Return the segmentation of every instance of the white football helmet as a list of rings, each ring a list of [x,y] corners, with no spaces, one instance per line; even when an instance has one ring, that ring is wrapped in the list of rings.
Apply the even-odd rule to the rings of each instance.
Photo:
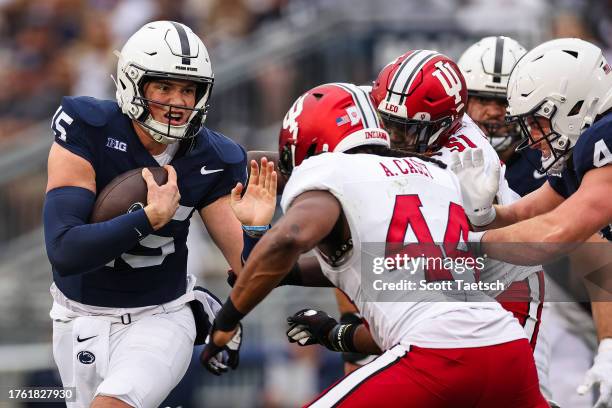
[[[508,79],[513,68],[518,61],[526,52],[525,48],[512,38],[501,36],[491,36],[482,39],[468,48],[460,57],[458,64],[465,78],[469,95],[499,98],[506,98]]]
[[[525,48],[512,38],[501,36],[491,36],[482,39],[468,48],[459,59],[458,64],[465,78],[470,98],[498,99],[506,103],[506,94],[509,76],[516,63],[526,52]],[[486,130],[492,145],[498,150],[504,150],[520,137],[520,132],[517,126],[507,126],[502,117],[498,120],[490,120],[479,122]]]
[[[170,21],[156,21],[145,25],[130,37],[120,52],[116,52],[119,58],[117,67],[116,90],[116,98],[123,112],[146,129],[153,139],[161,143],[168,144],[195,136],[205,121],[214,78],[207,49],[198,36],[188,27],[182,24]],[[144,98],[143,87],[147,80],[161,78],[193,81],[196,85],[196,102],[193,108],[181,106],[161,104]],[[186,123],[178,126],[162,123],[153,119],[148,107],[151,103],[187,110],[192,111]]]
[[[519,149],[547,142],[551,151],[548,157],[542,157],[542,172],[557,174],[563,170],[568,156],[582,132],[594,122],[597,116],[612,108],[612,75],[610,66],[605,59],[600,48],[588,42],[578,39],[569,38],[553,40],[543,43],[527,53],[518,63],[510,75],[508,86],[509,119],[518,123],[525,138]],[[531,126],[537,126],[542,136],[536,139],[531,134]],[[543,119],[548,125],[544,127],[540,124]]]

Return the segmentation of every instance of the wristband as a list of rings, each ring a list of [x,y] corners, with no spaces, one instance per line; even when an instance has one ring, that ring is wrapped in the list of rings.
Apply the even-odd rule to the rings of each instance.
[[[242,225],[242,229],[246,235],[247,235],[252,238],[259,238],[264,235],[265,232],[271,228],[270,224],[263,226],[250,226]]]
[[[356,350],[353,341],[353,336],[355,331],[358,326],[357,324],[339,324],[334,327],[331,331],[329,335],[330,344],[330,348],[335,351],[346,352],[356,352]]]
[[[598,349],[598,353],[611,352],[612,352],[612,338],[605,338],[600,341]]]
[[[473,226],[482,227],[487,225],[491,223],[495,220],[496,216],[496,211],[495,206],[491,206],[490,208],[485,210],[483,209],[477,210],[472,214],[468,217]]]
[[[227,300],[217,314],[215,318],[215,325],[216,329],[223,331],[230,331],[234,330],[240,321],[245,315],[236,309],[230,297],[229,296]]]

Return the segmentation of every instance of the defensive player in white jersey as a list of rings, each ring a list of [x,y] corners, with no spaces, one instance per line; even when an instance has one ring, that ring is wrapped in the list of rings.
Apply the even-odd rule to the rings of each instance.
[[[291,317],[290,336],[301,344],[320,343],[335,351],[383,352],[375,361],[355,371],[330,388],[310,405],[317,407],[342,406],[495,407],[547,407],[537,385],[537,376],[530,347],[523,331],[511,314],[480,292],[475,292],[489,302],[461,301],[436,291],[424,302],[417,290],[393,294],[394,303],[378,297],[369,283],[373,275],[372,265],[362,259],[387,259],[389,245],[398,245],[404,250],[444,241],[448,257],[466,256],[459,243],[468,232],[469,225],[462,209],[460,189],[454,176],[439,160],[390,150],[388,134],[380,128],[375,111],[365,92],[351,84],[328,84],[314,88],[298,98],[285,117],[279,143],[280,169],[291,175],[283,193],[282,204],[285,214],[254,248],[227,301],[217,316],[203,360],[214,354],[230,339],[239,320],[262,300],[288,273],[301,254],[314,249],[323,274],[356,303],[370,329],[372,337],[364,324],[341,324],[320,312],[305,310]],[[435,271],[420,267],[417,272],[425,281],[452,284],[457,271],[453,268]],[[462,276],[465,281],[475,281],[471,270]],[[396,270],[381,274],[381,279],[390,279]],[[460,290],[462,296],[474,295]]]
[[[442,54],[428,50],[414,50],[401,55],[382,69],[372,86],[371,95],[386,129],[390,132],[392,145],[406,150],[424,153],[448,163],[453,152],[461,152],[473,149],[481,149],[486,169],[499,170],[499,157],[481,130],[465,112],[467,101],[467,87],[463,76],[454,61]],[[488,282],[503,282],[507,289],[504,293],[496,292],[488,294],[497,298],[507,310],[511,311],[523,326],[531,343],[535,348],[542,307],[544,288],[543,276],[539,267],[520,267],[496,261],[488,260],[480,278]],[[501,203],[510,203],[520,197],[509,188],[501,170],[497,178],[500,186],[496,199]]]

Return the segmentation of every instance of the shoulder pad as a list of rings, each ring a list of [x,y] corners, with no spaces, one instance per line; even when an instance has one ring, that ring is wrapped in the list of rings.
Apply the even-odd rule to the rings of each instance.
[[[91,126],[98,127],[104,126],[107,123],[112,112],[119,108],[116,102],[107,100],[101,100],[91,97],[84,96],[76,97],[71,97],[65,96],[62,100],[62,105],[68,112],[73,114],[75,118],[79,119],[83,122]]]
[[[223,135],[219,133],[206,128],[202,129],[207,133],[208,140],[222,162],[226,164],[236,164],[246,160],[246,153],[243,147],[237,143]]]
[[[336,173],[346,168],[343,164],[345,159],[352,156],[341,153],[329,153],[329,152],[309,157],[299,165],[295,167],[284,189],[281,200],[281,208],[286,212],[294,199],[305,191],[314,190],[325,190],[330,192],[337,197],[341,195],[342,184],[346,181]]]

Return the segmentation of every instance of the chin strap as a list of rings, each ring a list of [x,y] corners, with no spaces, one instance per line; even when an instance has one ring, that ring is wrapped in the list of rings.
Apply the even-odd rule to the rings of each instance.
[[[150,113],[142,124],[144,128],[151,137],[158,142],[165,144],[171,144],[183,139],[187,129],[189,122],[179,126],[167,125],[153,119]],[[167,135],[162,129],[169,132]]]

